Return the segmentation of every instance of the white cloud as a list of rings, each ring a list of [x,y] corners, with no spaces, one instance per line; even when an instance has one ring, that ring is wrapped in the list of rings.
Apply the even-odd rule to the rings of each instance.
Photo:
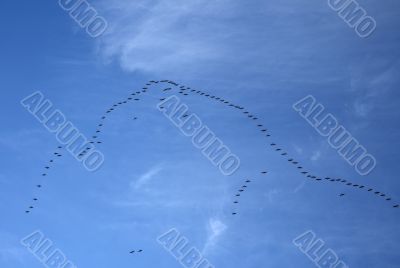
[[[13,262],[17,263],[22,264],[23,267],[27,267],[25,262],[26,258],[29,258],[29,251],[24,249],[19,243],[19,239],[12,234],[5,232],[0,232],[0,262],[6,263],[7,262]]]
[[[225,50],[222,45],[226,34],[220,23],[216,23],[229,13],[225,0],[212,1],[198,0],[187,1],[183,0],[169,1],[158,1],[142,0],[131,2],[116,0],[108,1],[100,3],[104,8],[104,12],[111,26],[108,32],[102,39],[100,50],[107,60],[117,58],[123,68],[129,71],[139,71],[157,72],[180,69],[184,70],[193,63],[197,65],[208,60],[217,59],[223,55]]]
[[[320,159],[321,155],[321,151],[317,150],[319,151],[314,151],[312,154],[311,159],[312,161],[316,161]]]
[[[207,228],[208,236],[206,242],[202,251],[202,254],[207,254],[207,252],[215,247],[221,236],[226,230],[228,227],[220,220],[216,218],[210,218],[207,224]]]
[[[280,191],[276,189],[271,189],[273,190],[269,190],[265,195],[268,199],[269,202],[272,203],[277,195],[281,192]]]
[[[294,145],[294,148],[298,155],[299,153],[299,155],[303,154],[303,149],[300,147],[296,145]]]
[[[135,180],[130,183],[131,188],[136,189],[136,190],[140,188],[147,183],[152,179],[163,169],[161,165],[159,165],[152,167],[152,168],[140,176],[139,177],[139,178]]]
[[[397,73],[399,67],[398,63],[393,64],[392,61],[384,60],[371,57],[367,57],[356,66],[355,66],[350,69],[351,79],[351,85],[350,89],[358,95],[352,105],[352,110],[358,117],[365,117],[372,113],[376,108],[377,104],[383,96],[387,95],[392,90],[395,88],[399,80]]]
[[[296,193],[303,189],[305,185],[306,181],[304,181],[298,185],[293,191],[293,193]]]

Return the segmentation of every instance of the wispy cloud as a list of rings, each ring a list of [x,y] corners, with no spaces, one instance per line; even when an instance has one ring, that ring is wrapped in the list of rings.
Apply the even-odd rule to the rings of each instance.
[[[321,156],[321,151],[317,150],[318,151],[315,151],[312,153],[311,160],[314,161],[314,162],[319,160]]]
[[[13,235],[9,233],[5,232],[0,232],[0,262],[4,263],[9,262],[13,262],[21,264],[25,267],[25,258],[29,255],[27,251],[22,247],[18,244],[18,239]]]
[[[133,180],[130,184],[131,188],[132,188],[136,190],[140,188],[147,183],[157,175],[163,168],[160,164],[153,167],[149,170],[140,176],[135,180]]]
[[[268,190],[267,194],[266,192],[265,195],[268,199],[269,203],[272,203],[275,199],[275,197],[281,192],[277,189],[270,189],[272,190]]]
[[[223,223],[220,219],[216,218],[210,218],[207,224],[207,229],[208,235],[204,247],[202,251],[202,254],[206,254],[216,246],[221,236],[226,230],[229,227]]]
[[[298,185],[293,191],[293,193],[296,193],[303,189],[305,185],[306,181],[304,181]]]
[[[294,148],[298,155],[299,153],[299,155],[303,154],[303,149],[300,147],[296,145],[294,145]]]
[[[391,60],[385,60],[369,57],[362,61],[359,65],[365,66],[362,68],[355,67],[351,68],[351,89],[357,96],[353,104],[352,111],[358,116],[363,117],[367,116],[374,111],[380,99],[390,92],[394,88],[399,81],[397,71],[399,68],[399,64],[395,63]]]
[[[107,0],[103,5],[108,18],[112,21],[112,26],[100,45],[101,51],[106,59],[117,58],[123,68],[129,71],[144,71],[159,72],[179,68],[185,69],[185,65],[196,62],[196,64],[212,59],[217,59],[224,54],[223,43],[220,39],[224,39],[224,30],[219,23],[229,12],[225,0],[211,1],[198,0],[188,1],[181,0],[175,1],[159,1],[141,0],[130,3],[117,0],[111,1]]]

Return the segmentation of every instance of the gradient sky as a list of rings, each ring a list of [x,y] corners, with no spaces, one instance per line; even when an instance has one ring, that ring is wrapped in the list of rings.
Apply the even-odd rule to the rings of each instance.
[[[350,267],[400,267],[399,224],[400,212],[379,197],[341,185],[307,180],[286,161],[269,147],[268,142],[246,117],[231,109],[198,96],[180,97],[241,160],[240,170],[230,177],[224,176],[156,108],[159,91],[154,91],[137,103],[130,104],[112,114],[102,134],[103,144],[98,146],[106,158],[105,166],[92,174],[65,152],[44,181],[40,175],[57,144],[57,139],[20,105],[20,100],[38,89],[85,134],[90,137],[105,110],[151,80],[169,79],[196,89],[200,89],[246,107],[269,129],[273,136],[270,141],[278,143],[307,169],[318,175],[343,178],[381,190],[400,203],[399,158],[399,79],[400,3],[394,0],[382,1],[362,0],[358,1],[377,22],[377,29],[370,38],[362,39],[328,6],[326,0],[227,1],[92,0],[92,4],[109,23],[108,31],[100,38],[92,39],[53,1],[4,0],[0,5],[1,60],[0,65],[2,92],[0,146],[1,150],[0,189],[0,268],[45,267],[18,241],[35,230],[40,230],[78,267],[148,267],[173,268],[182,266],[156,242],[156,237],[175,227],[217,267],[241,268],[278,267],[290,268],[317,267],[291,243],[294,238],[310,229]],[[367,176],[360,176],[291,106],[309,93],[323,104],[378,161],[375,170]],[[234,194],[245,178],[254,180],[237,207],[238,216],[232,217]],[[24,211],[34,196],[41,197],[33,214],[26,215]],[[128,251],[140,248],[145,251],[132,256]],[[39,182],[46,186],[39,191],[34,186]],[[269,170],[268,175],[261,175],[260,170]]]

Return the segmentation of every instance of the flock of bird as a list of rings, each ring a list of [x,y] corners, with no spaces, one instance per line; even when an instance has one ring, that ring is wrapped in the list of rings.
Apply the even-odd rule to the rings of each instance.
[[[42,178],[46,177],[49,175],[48,174],[58,158],[62,157],[62,154],[60,153],[63,148],[62,146],[58,146],[54,152],[52,153],[53,157],[49,159],[46,165],[46,166],[43,167],[43,171],[41,175]],[[31,200],[32,202],[27,208],[25,211],[26,214],[30,213],[35,207],[35,204],[33,203],[37,203],[39,200],[36,194]],[[35,186],[38,189],[42,188],[43,186],[44,179],[41,179]]]
[[[203,96],[209,99],[214,100],[223,104],[229,107],[231,107],[240,111],[251,121],[255,122],[255,125],[265,138],[269,139],[268,145],[294,167],[298,170],[301,175],[309,179],[317,182],[322,181],[333,183],[340,183],[353,189],[364,190],[373,194],[378,197],[383,198],[387,202],[391,202],[393,208],[399,208],[399,204],[392,202],[392,198],[386,194],[373,188],[374,187],[368,187],[364,185],[355,183],[345,179],[340,178],[322,177],[313,174],[309,171],[306,171],[304,167],[297,161],[292,157],[289,156],[289,153],[276,143],[270,141],[272,137],[267,128],[262,124],[258,123],[259,117],[253,114],[252,114],[242,106],[236,105],[224,99],[202,91],[198,90],[191,89],[190,87],[180,86],[176,83],[171,81],[165,81],[168,83],[178,87],[178,93],[187,96],[189,92]],[[346,194],[342,193],[338,195],[342,197]]]
[[[246,179],[241,187],[235,192],[233,204],[236,206],[240,203],[239,201],[242,196],[249,186],[252,181],[253,180],[247,179]],[[236,215],[238,214],[237,209],[235,206],[233,213],[232,211],[232,215]],[[261,174],[267,174],[267,171],[262,171]]]
[[[225,99],[205,92],[181,85],[173,81],[167,80],[156,81],[152,80],[147,83],[141,90],[133,92],[123,100],[114,104],[106,110],[100,119],[88,145],[83,151],[79,153],[79,157],[84,157],[94,145],[103,143],[99,139],[109,115],[114,112],[120,107],[129,103],[140,101],[139,96],[147,92],[152,85],[160,84],[161,85],[166,84],[169,86],[161,90],[164,93],[174,90],[174,86],[182,96],[188,96],[192,93],[202,96],[220,103],[228,107],[235,109],[240,112],[254,124],[257,129],[268,141],[268,146],[276,152],[295,168],[297,169],[300,174],[313,181],[318,182],[323,181],[331,183],[340,183],[353,189],[364,190],[384,199],[388,202],[392,201],[391,197],[371,187],[351,182],[347,180],[339,178],[323,177],[317,176],[308,171],[297,161],[285,150],[275,142],[271,142],[272,137],[269,131],[263,124],[259,123],[259,117],[251,113],[242,106],[236,105]],[[42,178],[40,183],[36,184],[36,188],[40,190],[42,189],[46,180],[42,179],[47,177],[57,160],[63,156],[61,153],[63,146],[58,146],[51,157],[48,162],[43,168]],[[236,193],[233,202],[235,205],[239,204],[239,199],[248,187],[252,180],[246,179],[244,183]],[[25,211],[26,214],[31,213],[34,209],[36,204],[39,200],[39,194],[31,198],[32,202]],[[140,249],[130,251],[131,254],[144,252]],[[392,202],[392,208],[399,208],[398,204]],[[231,215],[238,215],[236,208],[235,208]],[[267,171],[261,171],[261,174],[267,174]],[[135,116],[131,120],[136,120],[139,118]],[[342,197],[346,194],[342,193],[338,195]],[[183,117],[189,116],[187,113]]]

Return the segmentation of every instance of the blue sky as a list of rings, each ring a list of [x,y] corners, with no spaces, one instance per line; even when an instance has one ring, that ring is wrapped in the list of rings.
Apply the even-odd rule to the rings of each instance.
[[[377,22],[377,29],[369,38],[361,39],[323,0],[239,1],[218,1],[99,0],[90,2],[109,23],[108,31],[101,38],[91,39],[55,1],[5,1],[1,2],[0,31],[3,38],[0,44],[2,101],[0,117],[3,127],[0,133],[1,160],[0,179],[0,267],[45,267],[18,241],[39,228],[78,267],[181,267],[179,263],[156,242],[156,237],[175,227],[217,267],[316,267],[293,243],[292,239],[311,229],[350,267],[399,267],[399,211],[373,195],[337,184],[309,181],[267,145],[270,141],[278,143],[307,169],[318,175],[342,178],[373,187],[400,201],[400,183],[398,179],[399,139],[399,72],[399,2],[392,0],[384,2],[366,0],[358,1]],[[250,109],[272,133],[272,140],[265,139],[248,119],[230,108],[196,95],[180,97],[241,159],[241,167],[233,176],[225,177],[155,107],[161,94],[156,90],[135,103],[124,106],[111,115],[102,135],[103,144],[97,146],[106,156],[105,166],[92,174],[65,152],[44,181],[40,174],[58,144],[56,138],[20,105],[20,100],[38,89],[86,135],[90,136],[105,110],[151,80],[168,79],[224,98]],[[291,106],[310,93],[377,158],[377,166],[371,174],[360,177]],[[253,181],[237,207],[238,215],[232,217],[234,194],[245,178]],[[41,196],[33,213],[26,216],[24,212],[33,196]],[[143,248],[143,254],[131,255],[129,250]],[[39,182],[46,186],[39,191],[34,186]],[[261,175],[260,170],[269,170],[268,175]]]

